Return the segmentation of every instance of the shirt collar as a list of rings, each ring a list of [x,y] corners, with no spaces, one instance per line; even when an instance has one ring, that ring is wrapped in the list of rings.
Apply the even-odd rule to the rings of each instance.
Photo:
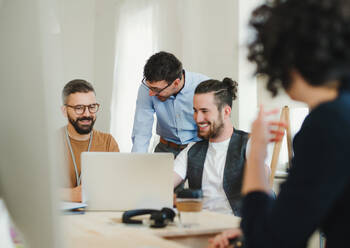
[[[184,94],[193,89],[190,88],[189,82],[188,84],[189,80],[189,72],[188,74],[186,70],[183,70],[184,74],[184,85],[181,91],[177,93],[177,95],[182,94]]]

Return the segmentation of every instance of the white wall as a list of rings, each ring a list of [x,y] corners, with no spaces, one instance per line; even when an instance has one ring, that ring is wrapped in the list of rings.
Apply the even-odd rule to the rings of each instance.
[[[68,81],[79,78],[84,79],[92,83],[95,89],[97,96],[97,100],[101,105],[95,128],[105,132],[110,132],[111,112],[111,103],[114,73],[115,59],[115,52],[116,20],[117,18],[115,9],[118,4],[119,0],[61,0],[59,3],[59,18],[61,22],[62,42],[62,53],[64,64],[63,79],[61,83],[62,87],[58,93],[61,94],[62,88]],[[62,124],[67,122],[61,114]]]
[[[220,1],[202,0],[194,1],[183,1],[179,13],[179,17],[181,21],[181,29],[177,31],[182,34],[181,40],[182,50],[182,57],[184,64],[192,70],[201,72],[215,79],[221,80],[225,77],[230,77],[237,80],[238,72],[238,67],[237,63],[238,57],[238,1],[225,0]]]
[[[115,12],[114,7],[117,1],[111,0],[96,1],[94,0],[61,0],[59,6],[59,16],[61,23],[62,40],[63,72],[63,79],[61,83],[61,88],[58,94],[61,94],[62,88],[68,81],[79,78],[84,79],[92,83],[95,89],[97,96],[97,100],[101,105],[101,107],[96,124],[96,128],[105,132],[110,132],[110,110],[113,82],[114,55],[115,19]],[[61,114],[62,124],[67,122]]]
[[[117,4],[115,0],[100,0],[95,2],[96,13],[95,20],[94,47],[94,83],[98,101],[102,104],[102,109],[98,116],[98,120],[95,127],[106,132],[110,132],[111,120],[111,111],[112,93],[114,76],[115,60],[116,37],[115,33],[117,24],[116,19],[116,8]]]
[[[247,44],[252,35],[252,32],[248,24],[252,11],[263,1],[259,0],[253,1],[239,0],[239,32],[238,39],[239,45],[238,54],[238,78],[240,85],[238,93],[239,96],[238,107],[235,112],[238,120],[238,126],[242,129],[246,131],[250,131],[251,122],[254,120],[256,114],[257,106],[257,84],[256,79],[253,75],[255,68],[255,66],[247,60],[248,51]]]
[[[95,52],[95,25],[96,15],[95,0],[76,0],[72,1],[64,0],[60,2],[60,15],[62,38],[62,46],[64,66],[64,82],[67,82],[73,79],[82,78],[92,82],[93,84],[95,68],[94,56]]]

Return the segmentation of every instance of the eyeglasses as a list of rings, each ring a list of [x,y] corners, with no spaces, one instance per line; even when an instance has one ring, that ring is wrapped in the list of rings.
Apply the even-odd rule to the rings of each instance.
[[[165,87],[161,89],[148,86],[146,82],[146,78],[144,77],[142,81],[142,84],[148,88],[150,90],[155,93],[156,93],[155,96],[157,96],[163,91],[171,85],[173,84],[171,83],[169,84]]]
[[[79,115],[83,114],[85,111],[87,107],[89,111],[92,114],[96,113],[99,110],[100,104],[96,103],[95,104],[85,105],[76,105],[74,106],[66,104],[64,105],[67,107],[73,108],[76,114]]]

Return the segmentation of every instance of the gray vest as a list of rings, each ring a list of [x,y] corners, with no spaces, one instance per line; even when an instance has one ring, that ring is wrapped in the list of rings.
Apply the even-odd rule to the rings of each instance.
[[[244,166],[246,159],[245,160],[246,147],[248,139],[248,133],[235,129],[229,143],[224,170],[223,183],[223,188],[235,216],[241,216],[242,199],[241,192],[242,183]],[[188,156],[187,179],[189,184],[189,188],[194,189],[202,189],[202,179],[204,164],[209,143],[207,139],[202,141],[198,142],[191,147],[188,152]]]

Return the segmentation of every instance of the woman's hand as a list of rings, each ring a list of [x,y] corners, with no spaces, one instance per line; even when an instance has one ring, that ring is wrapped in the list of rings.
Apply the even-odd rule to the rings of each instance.
[[[71,194],[71,201],[74,202],[82,202],[82,186],[80,185],[72,189]]]
[[[247,161],[245,169],[244,177],[243,181],[242,192],[244,195],[254,191],[262,191],[267,193],[270,192],[270,188],[264,164],[267,152],[267,146],[269,142],[277,142],[283,139],[284,131],[284,127],[286,127],[285,123],[281,121],[269,121],[268,117],[277,113],[278,113],[278,109],[266,113],[261,105],[260,110],[258,115],[256,119],[252,125],[251,138],[251,148],[247,157]]]
[[[260,110],[256,119],[252,124],[251,137],[251,147],[252,155],[257,158],[261,161],[265,160],[266,156],[266,151],[268,143],[273,142],[278,142],[282,140],[284,133],[284,129],[287,125],[281,121],[269,121],[269,117],[275,115],[280,111],[277,109],[267,112],[264,111],[263,106],[260,106]]]
[[[217,235],[213,238],[209,239],[209,244],[208,248],[222,248],[229,247],[229,240],[234,238],[239,237],[243,234],[242,233],[241,229],[237,228],[235,229],[230,229],[223,232]]]

